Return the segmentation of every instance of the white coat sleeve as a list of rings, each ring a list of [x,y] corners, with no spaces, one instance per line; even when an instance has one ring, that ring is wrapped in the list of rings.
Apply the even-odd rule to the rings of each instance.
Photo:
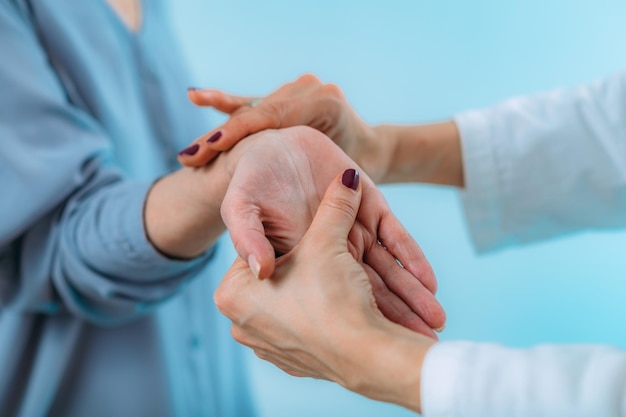
[[[461,193],[471,236],[478,251],[485,251],[509,245],[530,242],[587,228],[613,228],[626,226],[626,71],[589,85],[509,100],[491,108],[465,112],[455,117],[461,136],[466,189]]]
[[[567,346],[549,345],[539,346],[529,349],[513,349],[494,344],[463,342],[442,342],[432,346],[425,359],[422,370],[422,403],[423,417],[626,417],[626,352],[610,346],[574,345]]]

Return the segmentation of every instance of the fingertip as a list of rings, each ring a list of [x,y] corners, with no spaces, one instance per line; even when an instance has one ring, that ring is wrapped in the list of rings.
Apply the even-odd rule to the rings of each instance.
[[[264,266],[261,266],[261,268],[259,274],[258,279],[262,280],[269,279],[271,278],[274,272],[274,263],[269,264],[269,263]]]
[[[228,122],[227,123],[219,127],[218,130],[211,132],[204,136],[202,140],[204,141],[208,149],[210,149],[215,152],[222,152],[227,151],[233,148],[243,137],[237,135],[227,134]]]
[[[203,88],[189,87],[187,90],[187,95],[191,102],[197,106],[204,107],[208,106],[212,106],[216,103],[213,102],[217,99],[215,90]]]
[[[178,153],[178,156],[183,157],[196,155],[200,148],[199,144],[196,143],[189,146]]]
[[[260,278],[261,266],[261,265],[257,258],[255,254],[250,254],[248,258],[248,264],[250,269],[254,276],[258,279]]]
[[[435,299],[435,303],[428,308],[424,308],[419,311],[419,313],[422,318],[435,332],[440,333],[445,329],[446,321],[446,316],[445,311],[439,302]],[[424,304],[428,304],[428,302],[424,302]]]
[[[218,154],[219,156],[220,151],[212,149],[209,147],[201,143],[203,141],[195,141],[197,142],[189,147],[198,146],[199,149],[191,155],[182,151],[178,153],[177,159],[180,164],[187,167],[200,167],[206,165],[214,159]]]
[[[201,104],[197,102],[198,95],[197,93],[202,90],[201,89],[194,87],[188,87],[187,90],[187,94],[188,98],[192,103],[196,105],[200,105]]]
[[[251,254],[248,258],[248,262],[250,269],[256,278],[260,280],[269,279],[273,274],[275,267],[275,258],[259,259],[255,254]]]
[[[186,155],[183,150],[177,155],[177,159],[179,163],[183,166],[188,167],[196,167],[202,165],[198,162],[198,158],[193,155]]]
[[[360,183],[359,172],[355,169],[351,168],[346,170],[345,170],[341,177],[341,181],[344,186],[353,190],[353,191],[357,191]]]
[[[206,138],[206,142],[210,145],[214,144],[223,137],[223,130],[219,130],[215,132],[211,132]]]

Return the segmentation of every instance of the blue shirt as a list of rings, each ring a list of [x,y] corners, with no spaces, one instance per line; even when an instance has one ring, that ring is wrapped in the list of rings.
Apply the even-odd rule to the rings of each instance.
[[[230,338],[228,322],[217,313],[212,300],[213,290],[234,256],[227,244],[197,259],[185,262],[166,259],[154,250],[146,239],[142,222],[142,208],[147,190],[155,179],[176,168],[176,151],[208,128],[204,114],[190,105],[185,97],[189,78],[166,19],[167,13],[161,1],[151,0],[143,3],[143,26],[138,33],[130,32],[104,0],[62,1],[0,0],[0,278],[0,416],[241,416],[253,414],[240,349]]]

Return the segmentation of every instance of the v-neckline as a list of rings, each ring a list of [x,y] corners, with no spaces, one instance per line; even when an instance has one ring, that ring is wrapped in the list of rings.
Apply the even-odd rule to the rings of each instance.
[[[109,4],[107,0],[100,0],[101,4],[106,10],[110,17],[115,21],[115,25],[126,34],[130,38],[134,40],[142,37],[145,32],[149,14],[147,4],[150,2],[145,2],[141,0],[136,0],[140,3],[141,19],[139,26],[135,29],[131,28],[122,18],[116,10]]]

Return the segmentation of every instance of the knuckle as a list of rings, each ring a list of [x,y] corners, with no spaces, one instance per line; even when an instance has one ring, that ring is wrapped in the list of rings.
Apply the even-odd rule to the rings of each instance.
[[[342,90],[338,85],[333,83],[329,83],[322,86],[320,89],[323,94],[337,99],[343,99],[344,95]]]
[[[246,346],[251,346],[251,340],[246,331],[241,328],[240,326],[234,325],[232,326],[231,327],[231,335],[235,341]]]
[[[232,292],[227,281],[224,281],[217,289],[214,294],[214,302],[218,310],[227,317],[232,319]]]
[[[259,107],[258,110],[262,115],[265,120],[265,127],[278,128],[282,127],[282,122],[287,117],[285,117],[288,110],[282,101],[276,101],[274,102],[269,102],[264,104],[263,107]]]
[[[293,368],[287,367],[283,368],[282,368],[284,372],[293,377],[302,377],[306,375],[300,371]]]
[[[250,114],[255,110],[249,110],[244,113],[242,113],[232,117],[227,123],[230,127],[229,131],[235,131],[239,133],[239,136],[243,137],[247,136],[250,132],[251,123],[250,118]]]
[[[261,359],[270,362],[279,367],[280,367],[280,362],[276,360],[276,359],[268,350],[258,347],[257,347],[253,349],[256,356]]]
[[[307,73],[302,75],[296,80],[296,83],[304,84],[308,85],[313,84],[321,84],[321,80],[315,75],[311,73]]]
[[[338,213],[343,217],[347,219],[353,219],[356,217],[357,211],[353,205],[352,201],[348,198],[344,196],[335,196],[334,198],[326,203],[329,208]]]
[[[236,262],[226,274],[223,278],[222,281],[213,294],[213,300],[218,310],[232,321],[236,322],[240,321],[240,317],[246,314],[250,308],[246,303],[242,301],[246,297],[249,292],[249,281],[246,275],[246,269],[241,268],[241,264]]]

